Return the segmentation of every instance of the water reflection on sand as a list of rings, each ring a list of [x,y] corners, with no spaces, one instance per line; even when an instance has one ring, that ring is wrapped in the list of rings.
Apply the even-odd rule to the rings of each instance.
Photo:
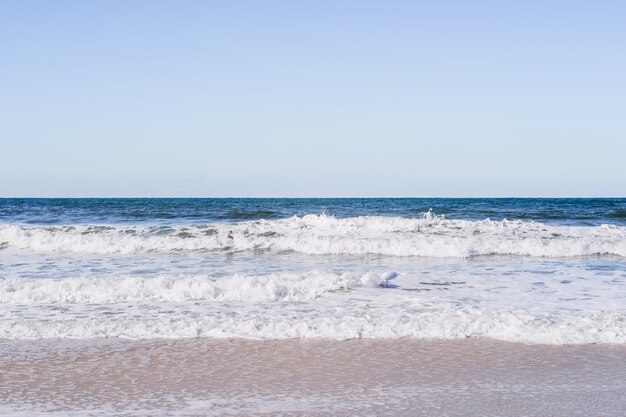
[[[349,341],[305,340],[258,341],[236,339],[138,340],[83,340],[0,341],[0,414],[18,416],[104,415],[109,416],[164,415],[200,416],[209,415],[450,415],[517,416],[521,415],[618,416],[626,409],[626,345],[578,345],[556,346],[514,344],[485,339],[443,340],[355,340]]]

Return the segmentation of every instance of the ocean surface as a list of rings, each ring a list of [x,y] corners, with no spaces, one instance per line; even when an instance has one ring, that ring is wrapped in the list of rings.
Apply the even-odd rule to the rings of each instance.
[[[454,339],[482,337],[534,344],[626,343],[626,199],[0,199],[0,339],[191,338],[223,338],[276,339],[309,338],[335,339],[372,338]]]

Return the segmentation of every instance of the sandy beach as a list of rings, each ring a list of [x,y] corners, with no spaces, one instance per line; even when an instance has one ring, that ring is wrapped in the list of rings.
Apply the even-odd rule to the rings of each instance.
[[[113,415],[117,416],[156,415],[202,416],[209,415],[359,415],[464,416],[622,416],[626,408],[626,345],[570,345],[560,346],[515,344],[485,339],[445,340],[303,340],[257,341],[237,339],[137,340],[84,340],[0,341],[0,411],[7,416],[58,415]]]

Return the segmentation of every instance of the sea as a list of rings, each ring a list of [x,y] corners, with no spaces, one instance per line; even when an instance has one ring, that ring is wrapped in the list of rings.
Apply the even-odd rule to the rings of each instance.
[[[0,199],[0,340],[56,340],[234,338],[257,340],[313,339],[331,340],[366,339],[448,340],[482,338],[528,344],[626,344],[626,199],[421,199],[177,199]]]

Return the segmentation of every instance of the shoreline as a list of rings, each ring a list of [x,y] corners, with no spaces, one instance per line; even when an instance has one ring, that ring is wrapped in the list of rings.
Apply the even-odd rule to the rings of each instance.
[[[0,340],[0,413],[7,416],[46,415],[92,415],[97,416],[173,415],[190,416],[219,415],[451,415],[516,416],[520,415],[619,416],[626,410],[626,344],[556,345],[531,345],[484,339],[443,340],[389,339],[357,339],[341,341],[322,339],[253,340],[200,338],[136,340],[110,339]]]

